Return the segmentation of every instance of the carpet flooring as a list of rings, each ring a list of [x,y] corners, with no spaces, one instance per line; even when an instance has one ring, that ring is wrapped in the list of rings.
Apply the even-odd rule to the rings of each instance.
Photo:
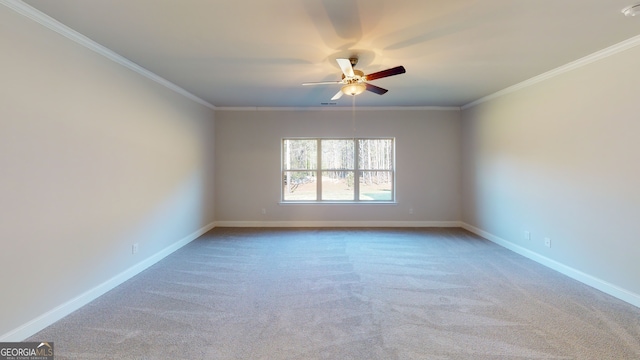
[[[27,341],[54,341],[57,359],[367,359],[640,359],[640,309],[573,280],[461,229],[452,228],[400,229],[294,229],[216,228],[103,296],[33,336]]]

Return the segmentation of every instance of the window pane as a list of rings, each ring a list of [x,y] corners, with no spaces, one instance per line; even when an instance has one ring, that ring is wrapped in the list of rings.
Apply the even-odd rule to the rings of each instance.
[[[322,156],[322,169],[330,170],[353,169],[354,167],[354,139],[343,139],[339,140],[321,140]]]
[[[359,169],[368,170],[393,170],[393,139],[359,139]]]
[[[283,178],[283,200],[302,200],[313,201],[317,200],[317,188],[315,175],[315,171],[285,171]]]
[[[361,174],[359,188],[359,199],[365,201],[393,201],[393,173],[390,171],[362,171]]]
[[[395,140],[391,138],[365,139],[338,139],[298,138],[298,139],[282,139],[282,201],[306,201],[310,202],[337,201],[390,202],[395,200],[395,146]]]
[[[355,200],[355,194],[353,185],[354,173],[353,171],[322,171],[322,200]]]
[[[313,139],[285,139],[283,142],[283,169],[288,170],[317,169],[317,141]]]

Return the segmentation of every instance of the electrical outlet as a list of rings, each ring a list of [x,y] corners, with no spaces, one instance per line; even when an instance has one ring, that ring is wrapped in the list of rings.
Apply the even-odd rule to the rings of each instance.
[[[413,208],[410,208],[409,210],[409,214],[413,214],[414,212]]]
[[[544,239],[544,243],[546,247],[550,248],[551,246],[551,239],[547,237],[547,238]]]
[[[262,208],[261,210],[261,214],[266,215],[267,212],[265,208]]]
[[[134,243],[132,246],[132,254],[137,254],[139,249],[139,245],[138,243]]]
[[[528,241],[531,240],[531,235],[529,231],[524,231],[523,236],[525,241],[526,240]]]

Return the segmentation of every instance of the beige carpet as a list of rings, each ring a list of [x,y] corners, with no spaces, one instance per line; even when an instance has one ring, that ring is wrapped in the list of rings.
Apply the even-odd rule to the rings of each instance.
[[[640,359],[640,309],[579,283],[461,229],[243,229],[217,228],[90,304],[32,337],[32,341],[55,341],[57,359],[473,359]]]

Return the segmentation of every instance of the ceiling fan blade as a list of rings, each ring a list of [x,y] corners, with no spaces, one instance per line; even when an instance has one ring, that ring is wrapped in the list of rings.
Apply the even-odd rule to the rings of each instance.
[[[313,82],[305,83],[301,84],[304,86],[315,85],[322,85],[335,84],[339,84],[343,82],[339,81],[324,81],[322,82]]]
[[[342,71],[346,77],[353,77],[355,76],[351,62],[349,59],[336,59]]]
[[[365,84],[367,90],[375,93],[381,95],[382,95],[389,91],[388,90],[368,83]]]
[[[406,72],[405,68],[402,66],[399,66],[385,70],[373,73],[365,76],[367,81],[375,80],[381,78],[397,75],[402,74]]]
[[[341,89],[339,92],[334,95],[331,99],[332,100],[336,100],[342,97],[343,93]]]

